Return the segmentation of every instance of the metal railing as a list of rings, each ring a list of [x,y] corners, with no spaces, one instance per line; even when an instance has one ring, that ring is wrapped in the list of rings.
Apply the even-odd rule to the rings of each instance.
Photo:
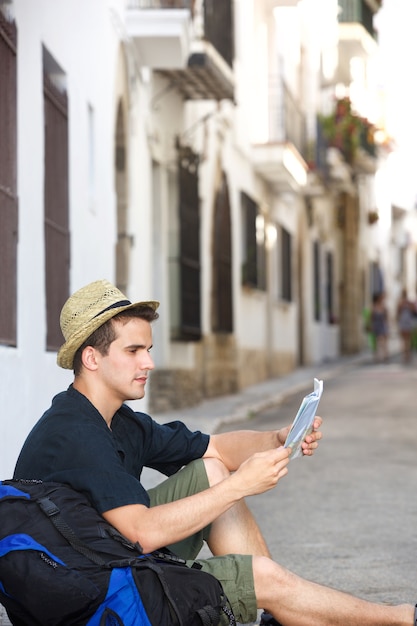
[[[269,142],[289,142],[293,144],[301,155],[305,157],[306,151],[306,123],[305,116],[301,108],[291,92],[281,77],[270,78],[269,95]]]

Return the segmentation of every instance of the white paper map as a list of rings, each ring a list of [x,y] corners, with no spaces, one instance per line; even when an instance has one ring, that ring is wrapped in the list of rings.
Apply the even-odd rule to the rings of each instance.
[[[313,424],[318,406],[323,390],[323,381],[314,378],[314,391],[304,397],[286,439],[284,446],[291,448],[290,459],[296,458],[302,455],[301,444],[307,435],[312,432]]]

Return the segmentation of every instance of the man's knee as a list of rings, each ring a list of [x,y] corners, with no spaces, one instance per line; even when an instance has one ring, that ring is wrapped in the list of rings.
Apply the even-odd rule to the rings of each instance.
[[[295,581],[295,575],[268,557],[260,556],[254,556],[252,561],[254,584],[255,593],[257,600],[258,607],[267,608],[270,604],[272,600],[276,600],[280,595],[289,593],[292,585]]]
[[[231,474],[222,461],[212,458],[206,458],[208,459],[203,459],[206,471],[207,476],[210,486],[212,486],[220,482],[226,478]]]

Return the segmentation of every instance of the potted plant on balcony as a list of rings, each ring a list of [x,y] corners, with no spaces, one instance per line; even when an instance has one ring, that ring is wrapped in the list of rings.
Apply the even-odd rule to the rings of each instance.
[[[324,136],[328,143],[329,147],[333,147],[339,149],[346,161],[351,164],[353,163],[358,149],[361,147],[372,156],[375,156],[375,145],[374,136],[375,128],[367,119],[357,115],[353,112],[351,102],[347,96],[336,100],[334,111],[329,116],[319,116],[319,122],[322,128]]]

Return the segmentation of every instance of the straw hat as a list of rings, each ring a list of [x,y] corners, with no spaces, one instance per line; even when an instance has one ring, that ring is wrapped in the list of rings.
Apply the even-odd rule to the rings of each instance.
[[[148,306],[155,310],[159,307],[159,301],[147,301],[131,303],[119,289],[106,280],[98,280],[82,288],[69,297],[62,309],[60,317],[60,325],[65,341],[57,354],[57,362],[60,367],[67,369],[73,369],[73,361],[76,351],[93,332],[107,321],[122,311],[143,306]]]

